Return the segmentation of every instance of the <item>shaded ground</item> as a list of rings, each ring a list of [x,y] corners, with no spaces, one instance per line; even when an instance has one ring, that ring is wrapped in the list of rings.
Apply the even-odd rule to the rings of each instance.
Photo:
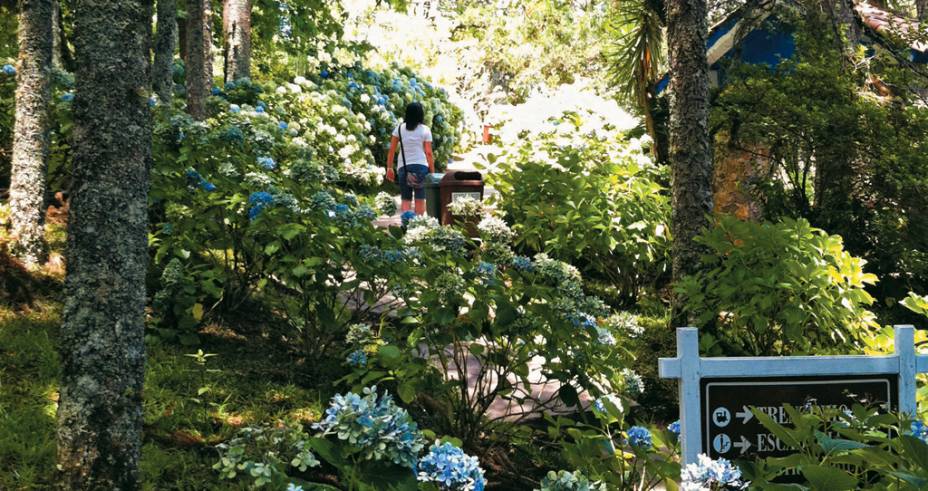
[[[286,419],[315,421],[321,412],[321,402],[328,399],[330,389],[314,389],[300,383],[302,361],[288,352],[271,326],[256,321],[246,336],[231,330],[210,325],[202,331],[200,345],[188,349],[149,341],[144,400],[145,428],[142,468],[144,489],[203,489],[207,482],[209,489],[242,489],[241,485],[220,481],[211,467],[218,457],[213,445],[229,438],[240,426]],[[59,367],[55,344],[60,320],[60,304],[53,300],[41,300],[31,312],[24,314],[0,306],[0,489],[43,489],[53,486],[55,453],[54,426],[57,407]],[[194,355],[198,349],[211,356],[199,359]]]

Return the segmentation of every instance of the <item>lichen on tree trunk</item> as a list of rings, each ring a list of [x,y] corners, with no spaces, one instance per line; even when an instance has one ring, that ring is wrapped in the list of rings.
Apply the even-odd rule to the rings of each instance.
[[[60,341],[62,369],[58,416],[58,450],[59,486],[71,490],[108,489],[131,490],[140,488],[138,465],[141,449],[144,340],[145,275],[147,263],[147,198],[151,152],[151,117],[147,102],[147,14],[150,10],[143,0],[74,0],[74,42],[77,62],[76,95],[73,105],[74,131],[73,181],[68,227],[66,295]]]
[[[157,0],[157,31],[156,35],[154,59],[152,70],[152,79],[153,89],[161,101],[166,103],[171,101],[173,94],[173,66],[174,52],[177,41],[177,7],[176,0]]]
[[[224,55],[224,72],[225,82],[237,80],[250,77],[251,45],[251,0],[224,0],[223,13]]]
[[[210,24],[211,12],[210,2],[206,0],[187,0],[187,47],[186,72],[187,106],[188,112],[197,120],[205,119],[206,115],[205,103],[212,87],[211,28]]]
[[[44,263],[47,257],[47,248],[44,232],[46,178],[49,143],[50,74],[52,59],[52,40],[53,4],[51,0],[19,0],[20,11],[18,37],[19,50],[12,157],[10,196],[11,217],[13,233],[16,238],[13,251],[27,265],[33,266]]]
[[[668,50],[671,76],[670,86],[669,156],[672,174],[672,226],[673,236],[672,255],[673,277],[675,281],[698,270],[702,249],[693,239],[708,223],[707,215],[712,211],[712,186],[713,164],[708,130],[709,86],[706,46],[708,33],[706,0],[669,0],[666,4]],[[679,305],[675,305],[674,323],[679,325],[687,320],[681,318]]]

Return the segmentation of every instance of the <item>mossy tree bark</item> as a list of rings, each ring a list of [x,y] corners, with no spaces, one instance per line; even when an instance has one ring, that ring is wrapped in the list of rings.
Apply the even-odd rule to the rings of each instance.
[[[26,264],[32,266],[44,263],[47,258],[47,248],[44,232],[46,177],[49,146],[49,131],[50,76],[52,57],[52,41],[53,5],[52,0],[20,0],[18,28],[19,59],[18,63],[15,117],[12,152],[10,198],[12,230],[18,239],[14,245],[14,253]]]
[[[670,84],[669,157],[672,174],[672,229],[673,233],[672,256],[673,277],[675,281],[698,270],[702,249],[693,239],[708,223],[708,215],[712,210],[712,187],[713,165],[708,128],[709,86],[706,47],[708,33],[706,0],[670,0],[666,3],[667,15],[667,35],[671,77]],[[681,314],[680,306],[674,302],[674,323],[678,326],[687,321]]]
[[[173,63],[174,53],[177,42],[177,5],[176,0],[157,0],[157,28],[152,76],[153,89],[161,101],[169,104],[173,95]]]
[[[147,263],[147,198],[151,152],[151,117],[147,102],[148,92],[146,40],[149,6],[145,0],[74,0],[74,41],[77,65],[74,110],[73,184],[68,227],[66,294],[60,342],[62,373],[58,415],[58,462],[61,488],[72,490],[107,489],[129,490],[140,489],[138,465],[141,449],[144,342],[145,275]]]
[[[206,119],[206,99],[210,93],[212,85],[211,24],[211,4],[209,0],[187,0],[187,38],[186,81],[188,112],[197,120]]]
[[[923,21],[928,20],[928,0],[916,0],[915,3],[916,7],[917,17],[919,21]]]
[[[251,0],[224,0],[223,11],[224,55],[224,74],[225,82],[229,82],[250,77],[251,49],[251,13],[252,5]]]

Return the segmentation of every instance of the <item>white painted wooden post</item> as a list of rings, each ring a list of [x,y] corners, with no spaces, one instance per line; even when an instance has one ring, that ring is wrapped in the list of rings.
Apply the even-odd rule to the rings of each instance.
[[[899,363],[898,376],[899,406],[899,412],[913,417],[917,414],[916,391],[917,359],[914,342],[914,327],[910,325],[895,326],[895,334],[894,351]]]
[[[695,327],[677,328],[677,355],[679,362],[679,375],[681,438],[681,449],[684,465],[697,462],[702,446],[701,403],[700,384],[701,374],[698,331]]]

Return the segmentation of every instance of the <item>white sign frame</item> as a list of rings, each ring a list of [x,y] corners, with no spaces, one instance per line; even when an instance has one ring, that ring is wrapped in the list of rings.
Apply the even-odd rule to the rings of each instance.
[[[774,377],[897,375],[898,379],[899,412],[911,415],[916,415],[916,374],[928,372],[928,355],[918,355],[915,350],[914,339],[914,327],[908,324],[894,327],[895,343],[894,353],[890,355],[879,355],[757,357],[704,358],[699,355],[698,329],[690,327],[676,329],[677,357],[659,359],[659,376],[663,378],[679,380],[680,430],[681,451],[684,464],[696,463],[702,448],[701,407],[701,378],[749,378]]]

